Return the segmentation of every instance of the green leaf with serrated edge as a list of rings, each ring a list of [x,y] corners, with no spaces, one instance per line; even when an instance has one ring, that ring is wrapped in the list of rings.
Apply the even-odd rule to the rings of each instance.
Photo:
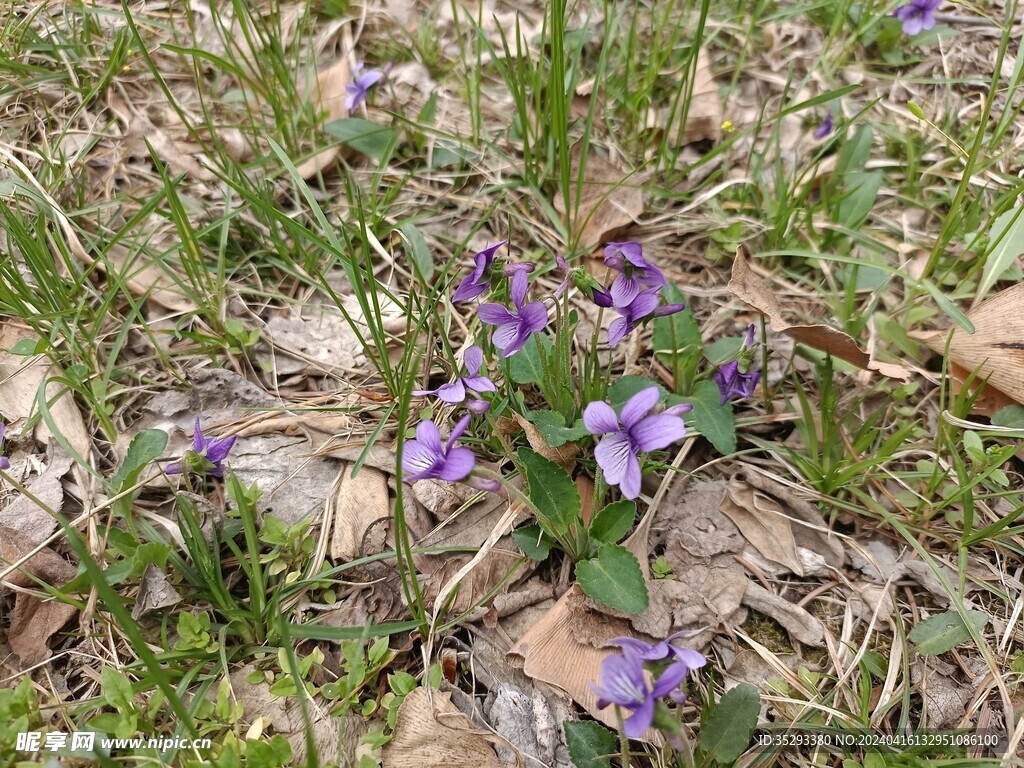
[[[608,391],[608,399],[614,410],[618,413],[626,402],[634,395],[643,390],[654,386],[658,387],[660,397],[664,398],[668,391],[664,387],[649,379],[639,376],[621,376],[613,382]]]
[[[434,273],[435,267],[434,260],[422,232],[411,222],[406,222],[400,228],[408,243],[411,258],[424,281],[429,281]]]
[[[509,364],[510,376],[516,383],[525,384],[533,383],[538,384],[545,380],[544,370],[538,347],[538,340],[549,360],[553,349],[553,342],[545,334],[538,334],[529,339],[521,350],[509,358]]]
[[[520,547],[526,556],[535,561],[543,561],[548,557],[553,543],[546,533],[544,533],[539,524],[531,524],[513,531],[512,536],[514,540]]]
[[[693,404],[693,410],[683,416],[684,420],[698,429],[712,444],[719,453],[726,455],[735,452],[737,443],[733,411],[731,403],[721,404],[721,392],[713,381],[703,380],[696,384],[690,397],[670,396],[667,401],[668,406],[684,403]]]
[[[568,533],[572,525],[580,519],[581,503],[580,494],[568,472],[563,467],[524,447],[519,449],[518,455],[525,468],[530,498],[536,506],[546,528],[556,536],[562,536]]]
[[[584,592],[593,599],[614,609],[633,614],[641,613],[648,607],[649,599],[645,581],[638,561],[630,551],[619,545],[607,544],[601,546],[597,557],[577,563],[575,569],[576,578]]]
[[[714,760],[720,765],[730,765],[748,748],[753,731],[756,727],[760,710],[759,693],[754,686],[744,683],[733,688],[724,694],[700,730],[699,747],[710,758]]]
[[[576,441],[589,434],[581,419],[577,419],[575,425],[567,428],[564,417],[555,411],[547,410],[526,411],[526,418],[535,425],[547,444],[553,448],[559,447],[567,442]]]
[[[138,480],[141,471],[155,459],[160,456],[165,449],[169,438],[166,433],[160,430],[145,430],[138,433],[132,440],[125,455],[125,459],[110,480],[110,485],[115,492],[119,492],[134,485]]]
[[[971,631],[957,612],[945,612],[927,618],[911,630],[909,637],[917,646],[918,652],[923,655],[938,655],[946,652],[971,638]],[[989,620],[988,615],[980,611],[967,611],[966,616],[976,631],[980,632]]]
[[[379,161],[397,142],[397,133],[392,129],[362,118],[350,117],[329,122],[324,125],[324,132],[360,153]]]
[[[591,519],[588,531],[591,537],[603,543],[612,544],[618,543],[629,531],[633,524],[636,513],[636,505],[634,501],[628,500],[620,500],[606,506]]]
[[[564,724],[566,741],[571,759],[575,768],[611,768],[611,756],[618,753],[618,742],[617,735],[598,723],[589,721],[569,721]]]

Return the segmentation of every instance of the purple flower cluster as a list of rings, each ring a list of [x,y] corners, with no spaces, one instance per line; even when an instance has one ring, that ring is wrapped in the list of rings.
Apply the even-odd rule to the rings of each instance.
[[[644,259],[640,243],[626,241],[609,243],[605,249],[605,264],[619,273],[614,279],[608,291],[613,306],[620,316],[611,322],[608,329],[608,344],[613,346],[617,344],[639,325],[654,317],[671,315],[686,308],[682,303],[660,305],[659,293],[668,283],[660,269]]]
[[[667,695],[680,703],[686,698],[678,690],[690,671],[704,666],[708,661],[703,655],[693,650],[679,648],[671,644],[672,640],[684,634],[679,632],[654,645],[629,637],[620,637],[610,641],[622,649],[621,653],[609,655],[601,664],[600,687],[591,685],[598,697],[597,706],[602,709],[614,703],[632,713],[623,726],[627,738],[639,738],[652,726],[659,699]],[[670,662],[651,683],[645,671],[645,664],[660,665],[666,661]]]
[[[192,448],[192,453],[202,461],[198,468],[202,469],[203,473],[219,478],[223,476],[224,469],[223,462],[227,457],[238,436],[219,439],[205,436],[202,431],[199,417],[196,417]],[[164,471],[168,474],[182,474],[187,460],[170,463]],[[194,468],[190,463],[189,470]]]
[[[618,416],[608,403],[595,401],[588,404],[583,415],[584,425],[594,436],[609,435],[601,440],[594,451],[596,459],[608,484],[620,486],[624,498],[635,499],[639,496],[641,483],[640,453],[663,449],[687,435],[682,415],[693,408],[687,404],[674,406],[659,414],[649,414],[660,398],[658,387],[650,387],[635,394],[626,402]]]
[[[497,348],[501,350],[501,357],[506,358],[516,353],[524,346],[531,335],[541,330],[546,326],[548,319],[547,308],[543,302],[535,302],[525,303],[528,287],[528,274],[533,268],[532,264],[507,265],[504,271],[512,273],[510,296],[515,307],[515,311],[510,310],[503,305],[495,303],[482,304],[478,309],[479,320],[485,324],[497,326],[491,340]]]
[[[402,458],[403,480],[408,483],[429,479],[439,479],[451,482],[465,481],[472,486],[481,490],[492,491],[500,490],[499,482],[471,476],[475,467],[476,458],[471,450],[456,444],[469,425],[472,415],[467,413],[453,428],[447,441],[443,443],[437,425],[431,421],[423,421],[417,426],[415,439],[405,441]]]
[[[900,6],[894,11],[893,15],[902,22],[903,32],[908,35],[916,35],[925,30],[933,28],[936,23],[934,13],[942,3],[942,0],[912,0],[906,5]]]

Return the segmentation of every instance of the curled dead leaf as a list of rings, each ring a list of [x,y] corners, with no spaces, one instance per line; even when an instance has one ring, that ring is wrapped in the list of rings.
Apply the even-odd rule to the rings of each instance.
[[[704,49],[698,52],[689,104],[685,98],[674,99],[675,103],[664,106],[648,113],[647,130],[666,134],[670,144],[678,147],[704,140],[718,141],[722,138],[723,107],[711,69],[709,57]]]
[[[382,763],[390,768],[446,768],[463,765],[479,768],[503,768],[503,765],[488,742],[493,736],[478,731],[466,716],[459,711],[451,701],[451,694],[424,688],[417,688],[407,694],[399,710],[393,739],[383,748]]]
[[[333,484],[327,501],[329,517],[334,520],[330,551],[331,557],[336,563],[345,562],[383,551],[387,529],[391,518],[391,505],[386,474],[372,467],[364,466],[352,477],[352,465],[345,464],[339,472]]]
[[[43,600],[27,592],[17,591],[7,639],[11,649],[28,668],[50,658],[49,639],[67,623],[78,611],[77,607],[52,600]],[[33,590],[38,589],[37,580],[58,587],[74,578],[76,574],[75,568],[49,548],[44,548],[28,559],[20,569],[9,574],[5,581],[13,586]],[[5,564],[14,563],[32,551],[36,545],[33,539],[5,526],[0,526],[0,561]]]
[[[975,404],[975,411],[989,414],[1011,402],[1024,403],[1024,292],[1024,283],[1020,283],[996,294],[966,314],[976,328],[972,335],[957,326],[948,332],[936,331],[915,335],[936,353],[945,354],[948,339],[950,369],[953,380],[962,386],[973,372],[977,372],[971,391],[980,389],[987,378],[981,394],[983,401]]]
[[[875,361],[851,336],[839,330],[823,324],[795,325],[783,320],[783,310],[770,284],[754,273],[749,264],[749,252],[745,245],[740,245],[737,251],[728,288],[733,295],[756,309],[766,316],[773,331],[791,336],[795,341],[825,352],[863,369],[878,372],[885,376],[906,381],[909,377],[909,372],[899,365]]]
[[[601,663],[608,655],[616,650],[609,645],[612,639],[633,634],[624,620],[587,609],[586,596],[575,583],[536,624],[522,636],[508,653],[509,662],[521,667],[528,676],[563,690],[596,719],[612,728],[618,728],[618,716],[615,707],[597,708],[597,695],[590,686],[599,681]],[[660,737],[650,729],[644,736],[645,740],[657,743]]]

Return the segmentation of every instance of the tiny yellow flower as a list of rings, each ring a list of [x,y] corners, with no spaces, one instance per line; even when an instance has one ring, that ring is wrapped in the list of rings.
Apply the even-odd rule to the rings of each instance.
[[[722,131],[728,134],[732,133],[736,130],[736,126],[732,120],[727,119],[722,122],[721,127]]]

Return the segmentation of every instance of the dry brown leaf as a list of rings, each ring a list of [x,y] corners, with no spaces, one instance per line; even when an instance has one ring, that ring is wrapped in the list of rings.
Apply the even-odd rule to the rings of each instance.
[[[506,581],[510,574],[523,565],[523,557],[519,553],[493,548],[460,582],[458,592],[448,609],[450,613],[460,614],[466,612],[479,603],[500,584],[504,583],[495,594],[499,595],[507,593],[510,586],[521,574],[517,575]],[[426,590],[425,599],[432,602],[437,596],[438,590],[472,559],[468,555],[452,557],[432,575],[432,579]]]
[[[37,543],[42,542],[57,528],[58,523],[49,510],[60,512],[64,502],[64,492],[61,479],[72,466],[72,459],[58,446],[54,451],[49,464],[43,472],[25,485],[32,496],[19,494],[0,511],[0,526],[4,526],[20,532]],[[37,501],[49,508],[45,510]]]
[[[342,376],[366,362],[361,340],[337,310],[314,305],[303,307],[291,307],[286,314],[276,315],[269,320],[255,352],[255,359],[279,376],[299,374],[318,375],[329,373]]]
[[[393,739],[384,747],[381,763],[389,768],[450,768],[454,766],[470,766],[474,768],[503,768],[503,764],[488,743],[493,737],[479,733],[468,718],[451,703],[451,694],[424,688],[416,688],[406,696],[399,710]]]
[[[51,600],[42,600],[31,594],[20,591],[16,595],[14,609],[11,615],[8,642],[12,650],[26,667],[41,663],[51,656],[48,640],[79,612],[76,607]],[[28,559],[20,569],[8,575],[6,581],[13,586],[34,590],[39,588],[36,580],[58,587],[74,578],[77,570],[52,550],[46,547]],[[5,565],[15,562],[35,548],[36,541],[6,526],[0,526],[0,560]]]
[[[670,145],[678,147],[704,140],[719,141],[722,135],[723,109],[706,51],[702,49],[697,54],[696,68],[689,107],[685,111],[685,125],[680,125],[684,115],[685,100],[680,97],[673,115],[671,104],[650,112],[648,116],[647,129],[667,133]]]
[[[766,589],[755,581],[749,581],[743,599],[743,603],[754,610],[772,618],[785,628],[795,640],[803,644],[818,647],[824,646],[825,629],[820,621],[803,608]]]
[[[142,575],[141,585],[132,610],[132,617],[136,620],[147,613],[181,603],[181,596],[169,581],[163,571],[153,564],[148,564]]]
[[[567,218],[572,221],[581,248],[589,249],[608,241],[626,228],[634,224],[644,209],[644,198],[642,188],[642,179],[636,174],[631,175],[613,165],[607,160],[591,151],[582,167],[582,143],[577,143],[572,148],[571,185],[569,191],[569,204],[573,214]],[[564,197],[561,193],[555,196],[554,205],[559,213],[566,217]],[[584,180],[577,200],[577,187],[581,166],[584,173]]]
[[[522,428],[532,449],[545,458],[562,466],[571,474],[576,465],[575,457],[579,452],[579,446],[574,442],[568,442],[556,448],[549,446],[536,426],[519,413],[513,413],[514,417]]]
[[[737,251],[728,288],[733,295],[766,315],[773,330],[791,336],[794,340],[825,352],[860,368],[878,372],[885,376],[906,381],[909,377],[909,371],[898,365],[876,361],[847,334],[839,330],[823,324],[793,325],[783,320],[783,311],[770,284],[751,270],[748,261],[748,249],[741,244]]]
[[[353,478],[352,473],[353,465],[345,465],[339,472],[327,501],[332,507],[334,524],[330,550],[331,557],[337,563],[346,562],[383,551],[387,529],[391,518],[391,505],[386,475],[379,470],[364,465]]]
[[[520,666],[528,676],[563,690],[596,719],[612,728],[618,728],[618,717],[615,707],[597,708],[597,697],[590,685],[599,681],[601,663],[614,649],[608,646],[613,638],[633,635],[626,621],[589,610],[586,605],[586,596],[575,583],[556,603],[513,647],[508,655],[510,663]],[[651,730],[644,735],[645,740],[657,741],[657,735]]]
[[[40,387],[45,379],[56,376],[57,372],[43,354],[29,357],[13,355],[6,351],[22,340],[38,341],[38,337],[30,330],[16,326],[9,321],[5,322],[0,321],[0,413],[7,424],[25,419],[38,412],[37,400]],[[69,393],[60,394],[64,388],[52,381],[46,387],[45,391],[51,417],[60,434],[83,460],[87,460],[91,452],[91,441],[81,414]],[[35,429],[35,440],[45,445],[55,438],[44,420],[40,420]]]
[[[324,123],[348,117],[348,111],[345,107],[346,85],[351,81],[351,72],[347,56],[342,56],[332,65],[318,72],[314,82],[311,86],[309,95],[314,107],[315,111],[325,113]],[[310,178],[325,168],[337,157],[341,150],[340,146],[335,145],[322,150],[296,167],[301,178]]]
[[[731,478],[720,509],[736,526],[747,540],[762,556],[800,576],[809,574],[826,575],[843,564],[843,551],[838,541],[826,533],[820,513],[813,509],[808,510],[800,504],[797,508],[786,508],[775,497],[751,487],[742,475]]]
[[[936,352],[944,355],[949,336],[949,357],[953,379],[962,385],[972,372],[977,372],[971,391],[979,389],[987,378],[981,397],[988,399],[975,405],[975,411],[990,414],[1011,402],[1024,403],[1024,305],[1024,283],[1020,283],[994,295],[966,314],[976,328],[972,335],[957,326],[948,332],[935,331],[915,336]]]

